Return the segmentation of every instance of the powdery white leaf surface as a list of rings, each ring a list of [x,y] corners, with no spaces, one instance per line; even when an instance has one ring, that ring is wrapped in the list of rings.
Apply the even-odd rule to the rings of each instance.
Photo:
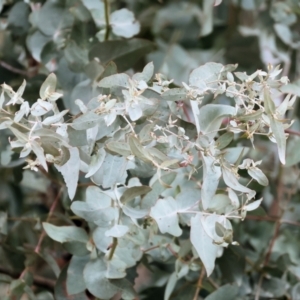
[[[215,157],[205,156],[203,154],[202,158],[204,175],[203,173],[203,182],[201,192],[201,197],[202,205],[205,211],[208,208],[212,199],[215,194],[219,184],[219,180],[221,176],[221,168],[218,166],[214,165],[215,161]]]
[[[220,287],[215,291],[208,295],[205,299],[208,300],[218,300],[223,299],[230,300],[234,300],[238,298],[239,288],[239,286],[235,283],[233,284],[227,284]]]
[[[286,167],[289,167],[294,165],[300,162],[300,156],[298,152],[298,151],[300,147],[300,139],[289,139],[289,142],[287,146],[287,153],[286,157],[287,157],[286,163]]]
[[[228,188],[227,191],[228,191],[228,195],[230,199],[232,205],[236,208],[238,208],[240,206],[240,202],[238,197],[237,195],[232,189]]]
[[[254,197],[256,193],[255,191],[248,188],[239,183],[238,180],[232,172],[231,172],[226,168],[222,168],[222,173],[224,181],[226,185],[234,190],[249,194],[249,197],[252,198]]]
[[[89,222],[94,222],[100,226],[108,226],[110,221],[114,220],[117,215],[117,208],[111,206],[112,202],[111,198],[100,190],[97,186],[90,186],[86,191],[86,202],[82,201],[74,201],[71,206],[71,210],[77,215],[81,217]]]
[[[246,205],[245,208],[247,211],[251,211],[257,209],[260,205],[263,199],[262,198],[260,199],[255,201],[251,203]]]
[[[127,265],[123,261],[119,259],[114,256],[112,260],[108,260],[107,263],[107,265],[106,278],[111,279],[115,279],[124,278],[126,275],[126,271]]]
[[[67,274],[66,286],[68,294],[71,295],[77,294],[84,291],[86,288],[83,277],[83,273],[82,271],[89,260],[89,256],[74,256],[76,255],[72,256],[72,257],[68,267]]]
[[[0,107],[2,110],[3,105],[5,101],[5,99],[4,92],[3,89],[0,97]]]
[[[49,74],[45,81],[43,83],[40,89],[39,94],[41,98],[42,99],[46,99],[50,95],[55,92],[56,87],[57,83],[57,78],[55,74],[54,73],[50,73],[52,74]]]
[[[143,69],[143,70],[141,73],[137,73],[132,76],[132,79],[138,81],[142,81],[146,82],[150,81],[153,75],[154,71],[154,66],[153,62],[149,62]]]
[[[268,87],[265,87],[263,91],[264,105],[265,110],[268,115],[271,115],[275,113],[275,104],[272,99],[271,96],[270,91]]]
[[[127,74],[123,73],[119,74],[115,74],[104,78],[100,81],[98,85],[101,87],[108,88],[119,86],[126,88],[130,88],[129,80],[130,78]]]
[[[98,171],[102,164],[105,158],[106,153],[104,149],[102,148],[100,149],[99,149],[97,153],[93,155],[92,155],[90,164],[89,165],[89,170],[87,174],[86,173],[85,178],[91,177],[93,175]]]
[[[202,133],[207,134],[207,136],[210,140],[216,136],[217,132],[221,125],[223,118],[230,116],[232,116],[236,114],[236,109],[233,107],[228,105],[216,104],[208,104],[204,106],[203,105],[200,109],[199,116],[199,122],[200,128]]]
[[[178,280],[176,273],[177,272],[173,272],[169,277],[165,290],[164,295],[164,300],[169,300],[171,295],[172,294]]]
[[[48,171],[48,168],[46,160],[44,153],[44,149],[36,142],[35,141],[31,141],[30,144],[33,152],[34,152],[38,159],[41,164],[46,171]]]
[[[83,5],[88,9],[91,14],[94,21],[97,26],[101,26],[105,25],[105,3],[101,1],[87,0],[82,0]]]
[[[284,93],[291,93],[297,95],[299,98],[300,96],[300,88],[299,84],[289,83],[291,84],[284,85],[279,89]]]
[[[56,226],[49,223],[43,222],[43,227],[49,237],[54,240],[58,242],[63,243],[75,241],[86,243],[87,242],[89,238],[85,230],[82,228],[74,226]]]
[[[186,224],[190,225],[190,219],[193,214],[189,214],[188,211],[193,211],[193,212],[198,210],[199,204],[201,200],[201,192],[199,189],[191,188],[186,188],[176,195],[177,211],[179,213],[179,217],[182,222]]]
[[[71,206],[71,210],[78,216],[79,216],[89,222],[93,222],[100,226],[104,226],[108,225],[110,221],[114,220],[116,216],[116,208],[108,206],[109,207],[102,207],[102,206],[100,202],[102,201],[98,200],[94,204],[88,203],[81,201],[77,201],[73,202]]]
[[[129,146],[128,143],[124,142],[115,141],[111,141],[106,144],[106,148],[115,153],[126,157],[130,155],[131,155],[131,151]]]
[[[38,99],[37,102],[34,103],[31,108],[31,115],[36,116],[41,116],[45,114],[53,109],[53,107],[52,103],[47,102],[40,99]]]
[[[279,23],[275,23],[277,24],[274,24],[274,28],[277,34],[282,41],[286,44],[290,46],[293,44],[293,34],[288,25]]]
[[[212,239],[206,232],[202,223],[204,218],[205,218],[202,213],[198,213],[193,217],[191,219],[191,228],[190,237],[192,244],[196,250],[206,270],[207,276],[210,276],[215,266],[215,260],[218,254],[218,250],[220,247],[214,244]]]
[[[165,100],[170,101],[175,101],[186,100],[187,98],[187,92],[185,88],[172,88],[174,89],[170,89],[162,93],[161,97]]]
[[[91,111],[90,111],[87,113],[82,115],[75,119],[71,125],[74,129],[78,130],[82,130],[92,128],[98,125],[102,122],[105,124],[104,120],[104,116],[100,115],[97,114]]]
[[[227,195],[223,194],[215,194],[209,203],[209,205],[207,209],[212,212],[214,212],[218,214],[224,214],[226,213],[226,209],[231,203],[230,199]]]
[[[248,170],[248,174],[254,179],[261,185],[266,186],[268,186],[269,182],[269,181],[265,174],[258,168],[251,168],[249,169]]]
[[[200,133],[200,129],[199,118],[200,112],[199,107],[197,101],[195,101],[191,100],[190,102],[194,118],[194,120],[196,127],[198,135]]]
[[[151,187],[147,186],[133,186],[125,190],[120,199],[121,202],[125,204],[125,203],[130,201],[134,199],[138,196],[140,196],[146,194],[152,190]]]
[[[126,169],[127,165],[127,161],[126,158],[122,157],[114,156],[108,153],[107,153],[103,163],[98,171],[92,176],[92,180],[96,185],[100,185],[104,188],[109,188],[113,186],[117,183],[121,184],[125,183],[126,178],[127,176]]]
[[[111,283],[106,277],[106,273],[107,269],[105,262],[100,259],[95,259],[97,260],[92,260],[88,262],[84,269],[83,273],[85,284],[90,293],[97,297],[101,299],[109,299],[113,296],[118,292],[118,288]]]
[[[158,178],[157,174],[151,178],[149,185],[151,186],[152,190],[144,196],[143,200],[142,207],[146,209],[150,209],[155,203],[159,197],[159,195],[165,191],[166,189],[161,184]],[[170,185],[174,180],[176,176],[176,173],[166,173],[160,177],[161,181],[163,181],[165,184]]]
[[[232,231],[232,227],[230,222],[228,221],[224,215],[220,215],[212,214],[213,215],[208,215],[202,218],[202,224],[205,231],[212,240],[219,245],[224,246],[228,246],[228,243],[225,243],[223,237],[221,237],[217,234],[216,229],[216,224],[219,223],[225,230],[229,230]]]
[[[45,118],[42,123],[44,125],[49,125],[59,122],[65,114],[67,114],[69,110],[64,110],[59,113],[49,117]]]
[[[109,236],[106,236],[105,233],[106,232],[108,228],[96,227],[96,228],[93,233],[93,240],[97,248],[104,253],[107,253],[109,246],[110,245],[112,244],[113,238]]]
[[[105,235],[109,237],[114,237],[119,238],[123,236],[127,233],[129,229],[128,226],[116,224],[111,228],[105,232]]]
[[[2,211],[0,211],[0,233],[4,235],[7,235],[7,213]]]
[[[208,85],[211,87],[217,87],[217,81],[220,73],[223,67],[223,65],[219,63],[210,62],[203,65],[193,70],[190,74],[189,81],[189,85],[192,86],[198,87],[202,88],[202,81],[203,81]],[[198,86],[199,84],[200,82],[200,86]]]
[[[76,192],[78,179],[79,178],[80,162],[79,152],[77,148],[73,147],[70,147],[69,150],[70,154],[70,158],[64,165],[60,166],[56,164],[54,165],[57,169],[62,175],[67,186],[68,190],[68,194],[71,200],[74,198]]]
[[[214,0],[214,6],[217,6],[221,4],[222,2],[222,0]]]
[[[145,217],[147,214],[148,216],[149,210],[147,209],[142,209],[138,207],[137,208],[129,206],[130,205],[126,205],[122,206],[123,213],[128,216],[135,219],[139,219]]]
[[[112,30],[115,35],[127,38],[130,38],[139,33],[140,29],[140,25],[138,21],[135,18],[133,13],[124,7],[123,9],[118,10],[113,12],[110,16],[110,24],[112,28]]]
[[[225,153],[224,157],[228,163],[229,162],[231,164],[235,164],[238,160],[239,158],[244,156],[245,155],[249,152],[250,148],[246,147],[235,147],[233,148],[228,148],[222,151],[226,152]]]
[[[270,124],[272,131],[277,143],[279,158],[281,163],[284,164],[285,164],[286,143],[286,138],[283,123],[277,120],[272,116],[269,117],[270,121]]]
[[[127,108],[128,114],[129,116],[132,121],[136,121],[137,120],[143,116],[143,112],[141,107],[137,104],[133,103]]]
[[[215,0],[206,0],[203,2],[202,9],[202,15],[200,19],[201,25],[200,36],[206,36],[212,32],[213,28],[213,14],[214,4]]]
[[[168,197],[164,199],[159,199],[155,205],[151,210],[150,215],[156,221],[161,232],[162,233],[168,233],[174,236],[179,236],[183,233],[180,227],[179,228],[177,210],[178,210],[176,201],[172,197]]]

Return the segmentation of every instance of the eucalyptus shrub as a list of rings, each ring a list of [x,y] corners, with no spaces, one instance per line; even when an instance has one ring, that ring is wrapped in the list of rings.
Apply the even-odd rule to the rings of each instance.
[[[223,65],[219,63],[207,63],[193,70],[187,82],[178,87],[162,74],[154,74],[154,66],[149,62],[140,73],[130,74],[113,72],[112,64],[106,65],[97,83],[98,94],[86,103],[77,98],[75,102],[81,112],[71,117],[67,109],[60,111],[58,103],[63,93],[56,89],[57,80],[55,74],[51,73],[41,86],[38,100],[32,104],[23,98],[26,81],[15,91],[7,84],[2,84],[1,105],[1,129],[10,129],[9,146],[28,164],[23,168],[38,172],[58,171],[63,177],[67,193],[72,202],[70,209],[76,216],[86,221],[86,226],[58,226],[48,221],[43,223],[43,229],[50,238],[61,244],[72,256],[67,272],[65,299],[74,294],[79,299],[86,299],[85,290],[100,299],[109,299],[119,293],[123,299],[133,299],[137,296],[133,286],[134,274],[140,260],[154,272],[158,286],[166,284],[164,298],[169,299],[177,283],[191,285],[191,295],[198,299],[199,288],[193,283],[213,274],[215,267],[215,262],[227,247],[238,247],[239,241],[234,239],[234,225],[260,206],[262,198],[251,186],[252,180],[263,186],[268,186],[268,179],[260,168],[261,161],[252,160],[250,148],[255,147],[257,135],[276,144],[280,162],[285,165],[287,129],[292,123],[284,118],[288,109],[292,108],[297,95],[287,94],[279,106],[274,105],[274,98],[282,96],[282,89],[289,82],[286,76],[279,78],[280,68],[269,65],[267,72],[259,70],[250,75],[235,71],[238,65]],[[231,293],[231,299],[245,299],[248,290],[235,285],[226,285],[222,293]],[[79,181],[86,184],[85,196],[76,192]],[[211,105],[210,99],[221,99],[225,95],[231,101]],[[164,264],[170,273],[157,271]],[[35,250],[39,254],[39,244]],[[185,299],[193,299],[186,294]]]
[[[300,133],[299,110],[296,98],[300,96],[299,0],[165,0],[0,0],[0,130],[0,300],[78,300],[113,299],[217,300],[300,299],[300,256],[299,252],[300,226],[300,176],[299,161]]]

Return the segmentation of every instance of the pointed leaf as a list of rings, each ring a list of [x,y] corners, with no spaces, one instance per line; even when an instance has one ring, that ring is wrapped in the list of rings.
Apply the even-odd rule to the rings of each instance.
[[[41,99],[45,99],[49,97],[49,95],[50,95],[55,92],[57,81],[56,75],[54,73],[50,73],[42,85],[40,89],[39,96],[40,94]]]
[[[144,161],[149,162],[150,159],[151,161],[151,157],[149,154],[147,149],[142,146],[137,138],[133,136],[129,136],[128,141],[132,154],[137,157]]]
[[[219,104],[218,105],[214,104],[208,104],[200,108],[199,121],[201,132],[205,134],[210,133],[210,134],[206,135],[211,139],[216,136],[217,132],[218,128],[219,129],[222,122],[223,118],[231,116],[235,116],[236,112],[235,108],[231,106]]]
[[[259,168],[252,168],[248,169],[248,174],[260,184],[264,186],[268,186],[269,184],[268,178],[266,176]]]
[[[234,300],[238,299],[238,295],[239,289],[238,285],[234,283],[235,284],[227,284],[220,287],[215,291],[207,296],[205,299],[206,300],[219,300],[223,299],[230,300]]]
[[[173,88],[168,90],[163,93],[162,93],[161,97],[165,100],[170,101],[182,101],[187,99],[187,92],[185,88]]]
[[[48,168],[46,160],[44,153],[44,149],[36,142],[35,141],[31,141],[30,143],[33,151],[37,157],[39,161],[45,170],[48,171]]]
[[[199,134],[201,129],[200,130],[200,125],[199,121],[200,111],[199,106],[197,101],[195,101],[191,100],[190,102],[193,114],[196,127],[197,131],[197,134]]]
[[[246,187],[239,183],[237,178],[236,178],[234,173],[229,171],[227,168],[222,168],[222,172],[224,181],[226,185],[234,190],[249,194],[249,197],[252,198],[255,196],[256,192]]]
[[[270,91],[268,87],[265,87],[263,92],[264,100],[264,106],[265,110],[268,115],[273,115],[275,112],[275,105],[272,99],[271,98]]]
[[[245,208],[246,211],[251,211],[256,209],[260,206],[263,199],[262,198],[260,199],[255,201],[251,203],[246,205]]]
[[[180,236],[182,233],[182,231],[178,224],[177,205],[175,200],[171,197],[168,197],[164,199],[159,199],[155,205],[151,210],[150,215],[156,221],[161,232],[162,233],[168,233],[175,236]]]
[[[214,269],[215,265],[215,261],[219,247],[214,244],[212,238],[208,236],[203,226],[202,220],[204,217],[202,213],[198,213],[193,217],[191,219],[191,230],[190,237],[191,241],[199,256],[206,270],[207,276],[210,276]]]
[[[221,171],[220,167],[215,165],[215,158],[210,156],[207,156],[203,155],[202,157],[204,174],[203,172],[203,182],[201,191],[202,205],[205,211],[208,208],[212,199],[215,194],[218,187],[220,176],[221,178]]]
[[[64,115],[68,113],[70,111],[68,110],[63,110],[63,111],[59,113],[49,117],[45,118],[42,123],[44,125],[51,125],[56,123],[60,121]]]
[[[140,29],[140,25],[138,21],[135,18],[133,13],[124,7],[123,9],[117,10],[112,13],[110,17],[110,22],[112,29],[112,30],[115,35],[127,38],[130,38],[139,33]]]
[[[55,166],[57,169],[62,175],[67,186],[68,190],[68,194],[71,200],[74,198],[76,192],[78,179],[79,178],[80,162],[79,152],[77,148],[73,147],[69,147],[70,155],[70,159],[63,165],[62,166],[55,164]]]
[[[69,264],[67,272],[67,279],[66,283],[67,291],[69,295],[72,295],[85,291],[86,288],[83,277],[83,270],[85,266],[88,262],[89,260],[89,256],[81,256],[83,257],[77,256],[73,256]]]
[[[277,120],[272,116],[270,116],[270,124],[272,131],[277,143],[279,158],[280,160],[283,165],[285,164],[285,160],[286,144],[286,138],[283,123]]]
[[[105,158],[106,153],[104,149],[102,148],[100,148],[97,152],[96,154],[92,155],[91,161],[89,165],[89,170],[85,177],[86,178],[93,176],[100,168]]]
[[[99,115],[91,111],[88,112],[75,119],[71,125],[74,129],[78,130],[82,130],[92,128],[102,123],[104,127],[105,125],[104,117],[103,115]]]
[[[106,277],[106,273],[107,269],[106,265],[102,259],[98,258],[98,259],[88,262],[85,268],[83,273],[85,284],[90,293],[96,297],[103,299],[109,299],[115,295],[118,291],[118,288],[111,283]]]
[[[104,188],[110,188],[116,184],[124,184],[127,176],[126,170],[127,166],[127,162],[126,158],[122,157],[114,156],[108,153],[107,153],[103,162],[99,170],[92,176],[92,180],[95,184],[100,185]]]
[[[49,237],[58,242],[63,243],[75,241],[86,243],[89,239],[87,234],[85,230],[82,228],[74,226],[56,226],[49,223],[48,223],[43,222],[43,227]]]
[[[110,237],[114,237],[119,238],[125,235],[129,230],[128,226],[116,224],[111,228],[105,232],[105,236]]]
[[[154,71],[154,66],[153,62],[151,62],[146,65],[141,73],[137,73],[133,75],[132,79],[136,80],[137,81],[141,81],[141,80],[146,82],[146,83],[150,81],[153,75]]]
[[[132,154],[129,146],[128,143],[124,142],[114,141],[112,141],[106,144],[107,149],[108,149],[113,152],[120,155],[127,157]]]
[[[123,194],[120,199],[121,202],[124,203],[128,202],[134,199],[138,196],[140,196],[146,194],[152,190],[151,187],[147,186],[135,186],[126,190]]]
[[[129,81],[130,77],[127,74],[123,73],[121,74],[117,74],[106,77],[101,80],[98,85],[101,87],[108,88],[110,88],[118,86],[126,88],[129,88],[130,86]]]

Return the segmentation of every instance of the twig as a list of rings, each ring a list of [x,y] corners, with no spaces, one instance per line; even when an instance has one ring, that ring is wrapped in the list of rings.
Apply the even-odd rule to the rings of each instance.
[[[251,220],[265,221],[270,222],[275,222],[279,221],[282,224],[288,224],[300,227],[300,222],[293,221],[287,220],[281,219],[283,220],[281,220],[277,218],[266,216],[262,216],[248,215],[247,214],[246,219]]]
[[[198,298],[199,293],[202,287],[202,282],[205,274],[205,270],[203,266],[202,267],[201,271],[197,284],[197,288],[195,292],[193,300],[197,300]]]
[[[173,250],[170,244],[168,244],[167,247],[170,252],[171,252],[174,257],[178,258],[178,254]]]
[[[4,68],[14,73],[19,74],[23,76],[27,76],[26,77],[28,76],[28,72],[24,70],[19,69],[12,66],[3,61],[0,61],[0,65]]]
[[[53,290],[55,286],[55,280],[53,280],[37,275],[33,275],[33,284],[37,286],[45,287],[50,289]],[[20,277],[22,276],[17,273],[7,269],[5,267],[1,266],[0,267],[0,273],[8,275],[14,278],[22,278]]]
[[[159,245],[155,245],[157,246],[154,246],[144,250],[143,249],[141,250],[145,253],[158,248],[161,246]]]
[[[26,71],[27,70],[23,70],[16,68],[1,60],[0,61],[0,66],[1,66],[6,69],[12,72],[13,73],[19,74],[25,77],[31,77],[33,73],[38,69],[36,68]]]
[[[264,266],[268,264],[268,262],[269,262],[273,247],[277,238],[279,234],[279,231],[281,223],[279,219],[276,223],[273,236],[270,242],[269,247],[267,253],[265,257],[264,264]]]
[[[108,258],[108,260],[111,260],[112,259],[118,243],[118,239],[114,237],[113,238],[113,242]]]
[[[290,134],[300,136],[300,132],[298,131],[297,131],[290,129],[285,129],[285,132]]]
[[[122,115],[122,116],[128,124],[131,130],[134,135],[135,137],[136,135],[136,134],[132,125],[129,121],[125,115]]]
[[[109,16],[109,0],[104,0],[105,8],[105,19],[106,25],[105,40],[106,42],[109,38],[110,31]]]
[[[260,275],[262,276],[260,276],[257,288],[255,296],[255,300],[259,300],[260,296],[261,287],[263,280],[264,276],[264,272],[263,274]]]
[[[48,222],[52,216],[53,213],[58,203],[63,190],[63,187],[61,187],[54,201],[51,206],[50,210],[49,211],[48,218],[47,216],[46,222]],[[41,235],[40,236],[37,246],[35,248],[34,252],[38,254],[40,251],[41,245],[45,236],[45,231],[43,230]]]

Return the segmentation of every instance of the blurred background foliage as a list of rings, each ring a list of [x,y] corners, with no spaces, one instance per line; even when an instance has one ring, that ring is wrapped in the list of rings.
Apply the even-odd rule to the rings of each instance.
[[[187,81],[191,70],[209,61],[239,65],[238,69],[249,74],[259,69],[265,69],[268,64],[276,65],[280,64],[283,70],[281,75],[290,77],[291,82],[289,88],[300,97],[300,0],[156,0],[60,0],[34,1],[0,0],[0,83],[4,82],[17,89],[25,78],[28,84],[24,96],[32,104],[38,97],[39,87],[50,72],[55,72],[58,78],[59,89],[63,92],[63,101],[59,101],[60,109],[67,108],[73,116],[80,112],[74,101],[80,98],[84,103],[98,94],[97,83],[102,77],[118,72],[140,71],[147,62],[154,61],[155,71],[174,79],[174,86]],[[300,299],[300,215],[299,182],[300,111],[297,103],[296,108],[287,117],[295,120],[290,132],[286,167],[281,166],[276,156],[276,145],[272,146],[264,140],[256,141],[256,150],[252,149],[255,160],[263,158],[263,168],[270,179],[270,186],[265,189],[257,185],[258,192],[264,197],[263,206],[248,216],[244,222],[234,224],[235,239],[241,243],[240,247],[229,247],[218,260],[216,272],[209,279],[203,279],[200,296],[209,300],[218,299],[237,299],[235,283],[244,288],[246,294],[253,295],[249,299]],[[51,206],[58,192],[61,179],[52,169],[48,174],[23,171],[24,162],[11,152],[7,135],[1,131],[0,142],[1,159],[0,176],[0,298],[17,299],[62,299],[80,299],[68,297],[65,293],[66,267],[71,256],[65,250],[47,237],[43,238],[41,251],[35,251],[41,236],[41,222],[46,220]],[[139,277],[136,281],[136,287],[144,299],[163,299],[165,280],[160,281],[141,263],[138,268]],[[70,202],[64,191],[60,202],[50,221],[63,225],[73,224],[85,226],[69,211]],[[194,278],[182,279],[169,299],[192,299],[195,292],[198,274]],[[85,178],[80,178],[78,193],[82,193],[87,183]],[[167,266],[156,266],[160,273],[171,274]],[[194,289],[189,289],[185,281],[194,282]],[[87,299],[93,299],[92,295],[86,295]],[[133,271],[133,278],[138,275]],[[160,274],[159,278],[166,278]]]

